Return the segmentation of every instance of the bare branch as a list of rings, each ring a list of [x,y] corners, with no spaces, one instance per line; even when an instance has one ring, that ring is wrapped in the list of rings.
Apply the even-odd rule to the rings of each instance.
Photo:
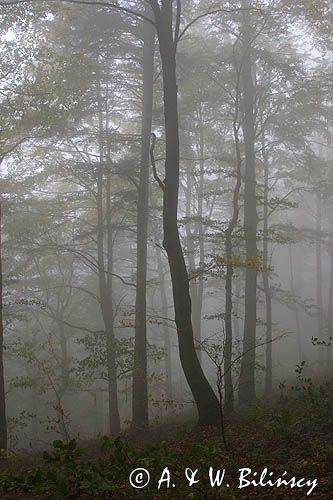
[[[195,23],[204,18],[219,13],[232,13],[241,12],[245,10],[257,11],[262,13],[263,11],[262,9],[254,7],[250,7],[248,8],[243,8],[227,9],[221,8],[206,12],[199,15],[195,18],[189,23],[188,23],[179,35],[178,38],[177,42],[179,42],[183,37],[190,27],[192,27]]]
[[[28,3],[41,3],[46,1],[49,2],[70,3],[73,4],[95,6],[104,7],[123,12],[148,22],[155,26],[155,24],[153,20],[141,13],[119,5],[115,3],[102,1],[98,0],[94,1],[76,0],[7,0],[0,0],[0,6],[4,7],[18,5]]]
[[[156,164],[154,154],[154,150],[156,142],[156,137],[155,133],[152,133],[152,141],[150,149],[150,156],[154,179],[156,180],[160,187],[163,192],[164,190],[164,184],[163,182],[158,175],[156,167]]]

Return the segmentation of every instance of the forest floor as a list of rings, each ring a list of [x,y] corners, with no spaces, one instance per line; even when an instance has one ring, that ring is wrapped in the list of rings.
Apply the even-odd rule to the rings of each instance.
[[[193,499],[301,499],[306,498],[333,499],[333,395],[331,385],[322,385],[317,387],[305,386],[297,393],[271,403],[258,402],[250,409],[235,414],[225,421],[226,447],[223,443],[218,428],[197,429],[191,421],[178,424],[170,423],[154,427],[146,431],[126,433],[115,441],[103,437],[99,443],[86,443],[83,450],[74,440],[69,443],[55,442],[53,451],[27,461],[19,457],[0,463],[0,499],[108,499]],[[280,486],[266,487],[251,485],[240,489],[239,477],[241,468],[250,468],[253,475],[246,477],[251,481],[259,478],[264,468],[273,473],[270,478],[274,481],[287,471],[285,478],[303,478],[307,481],[317,479],[318,484],[309,495],[310,483],[302,487]],[[136,489],[128,482],[131,471],[140,467],[150,472],[150,484],[142,489]],[[212,487],[209,478],[209,467],[215,471],[225,469],[225,476],[221,487]],[[199,469],[194,479],[201,480],[190,487],[185,472],[187,468],[192,470]],[[162,472],[167,466],[170,472],[170,484],[167,473]],[[159,479],[165,479],[159,490],[158,485]],[[145,481],[143,476],[136,479]],[[189,478],[192,473],[187,470]]]

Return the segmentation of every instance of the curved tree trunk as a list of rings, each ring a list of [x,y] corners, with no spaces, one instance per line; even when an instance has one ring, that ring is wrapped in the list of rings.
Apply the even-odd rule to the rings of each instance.
[[[179,165],[180,161],[179,150],[178,102],[176,72],[176,44],[173,37],[173,5],[171,0],[163,0],[161,8],[156,0],[151,0],[156,22],[160,53],[162,62],[164,101],[166,147],[165,174],[163,205],[163,218],[164,238],[163,245],[167,253],[171,276],[180,358],[183,370],[197,406],[200,424],[217,424],[219,420],[219,404],[215,394],[204,374],[197,356],[195,348],[191,316],[191,304],[188,275],[179,234],[177,217],[178,207],[179,175]]]

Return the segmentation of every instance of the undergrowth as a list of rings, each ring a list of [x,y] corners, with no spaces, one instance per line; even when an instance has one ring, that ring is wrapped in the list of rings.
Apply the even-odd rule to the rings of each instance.
[[[269,404],[259,402],[246,412],[236,414],[226,424],[227,447],[223,446],[222,441],[217,429],[212,428],[187,432],[183,428],[183,437],[148,444],[139,447],[132,444],[130,436],[123,436],[116,439],[101,437],[99,450],[92,457],[88,447],[84,450],[74,439],[68,442],[54,441],[52,451],[45,451],[39,464],[33,468],[12,462],[3,467],[0,477],[1,498],[97,499],[150,499],[161,498],[198,500],[208,498],[236,499],[241,498],[309,498],[304,491],[279,488],[250,488],[239,490],[237,482],[240,468],[247,467],[259,472],[266,467],[277,476],[285,471],[291,476],[310,478],[317,478],[319,484],[310,497],[328,499],[333,488],[331,465],[333,461],[332,430],[332,414],[333,404],[332,387],[328,384],[314,385],[310,379],[303,379],[300,374],[297,384],[292,387],[281,387],[281,397],[279,401]],[[135,489],[130,485],[129,478],[131,471],[137,468],[147,469],[150,474],[150,483],[144,489]],[[221,487],[212,488],[208,478],[209,467],[222,470],[226,468],[226,478]],[[190,487],[185,472],[185,468],[198,469],[195,479],[200,481]],[[166,466],[170,472],[170,484],[164,480],[158,490],[158,482]]]

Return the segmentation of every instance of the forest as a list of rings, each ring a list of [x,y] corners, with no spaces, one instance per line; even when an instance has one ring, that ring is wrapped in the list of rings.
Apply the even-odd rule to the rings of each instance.
[[[333,158],[333,29],[333,3],[325,0],[0,0],[0,498],[9,499],[271,499],[332,498],[333,492]]]

